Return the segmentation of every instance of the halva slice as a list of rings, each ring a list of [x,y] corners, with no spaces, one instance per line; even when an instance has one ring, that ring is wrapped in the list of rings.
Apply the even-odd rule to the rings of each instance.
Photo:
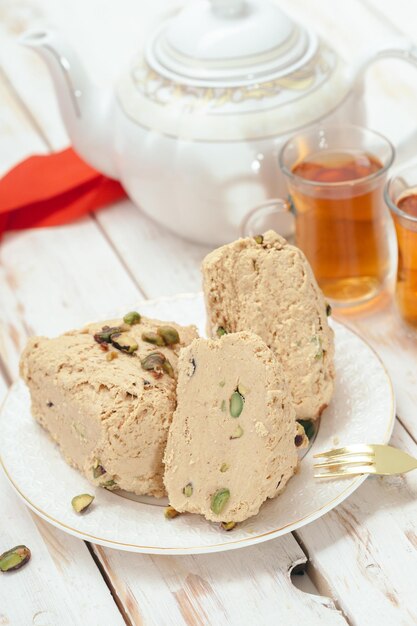
[[[159,497],[165,495],[162,460],[169,426],[176,403],[176,373],[179,350],[197,336],[196,329],[144,318],[135,311],[123,318],[90,325],[81,330],[74,330],[56,338],[34,337],[29,341],[21,359],[21,374],[30,389],[33,416],[50,434],[59,446],[67,462],[79,470],[93,483],[111,489],[119,488],[138,494],[146,494]]]
[[[202,268],[209,332],[213,336],[225,333],[247,330],[258,334],[273,351],[283,365],[292,395],[297,417],[301,419],[316,419],[331,401],[334,385],[334,347],[333,332],[327,321],[328,307],[318,286],[310,266],[302,251],[271,230],[262,235],[238,240],[213,251],[204,259]]]
[[[165,473],[164,480],[170,504],[176,511],[202,514],[209,520],[223,522],[239,522],[258,513],[260,507],[267,498],[272,498],[282,491],[298,465],[295,438],[297,431],[294,411],[282,367],[272,352],[257,335],[246,332],[225,335],[219,340],[196,339],[181,352],[178,368],[177,407],[170,428],[165,456]]]

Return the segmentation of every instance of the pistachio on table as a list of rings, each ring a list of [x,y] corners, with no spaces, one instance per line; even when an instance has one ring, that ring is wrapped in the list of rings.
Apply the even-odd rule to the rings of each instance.
[[[80,494],[71,499],[71,503],[73,508],[77,513],[81,513],[88,509],[94,499],[94,496],[87,494]]]
[[[27,546],[23,545],[19,545],[14,547],[0,555],[0,571],[4,572],[4,573],[16,570],[22,567],[30,560],[31,556],[31,551]]]
[[[235,418],[240,416],[243,410],[244,406],[244,398],[241,393],[237,390],[232,393],[229,403],[230,415]]]
[[[180,339],[178,332],[175,328],[171,326],[165,325],[166,326],[161,326],[157,328],[157,333],[163,340],[165,344],[169,346],[174,344],[179,343]]]
[[[132,336],[125,332],[120,333],[115,333],[111,335],[111,342],[113,346],[119,350],[129,354],[131,354],[138,349],[138,345],[136,339]]]
[[[181,514],[171,506],[167,506],[164,511],[164,515],[166,519],[172,519]]]
[[[188,483],[183,489],[183,494],[187,497],[191,497],[193,493],[193,487],[192,483]]]
[[[211,500],[211,510],[216,514],[220,514],[226,505],[230,497],[230,492],[228,488],[223,488],[218,490],[212,495]]]
[[[150,331],[142,333],[142,340],[149,343],[159,346],[163,346],[166,344],[165,343],[162,337],[158,334],[154,332]]]
[[[229,531],[231,531],[236,526],[236,522],[221,522],[221,526],[224,530]]]
[[[124,316],[123,319],[124,322],[129,325],[132,325],[140,323],[141,319],[141,315],[137,312],[135,311],[131,311]]]

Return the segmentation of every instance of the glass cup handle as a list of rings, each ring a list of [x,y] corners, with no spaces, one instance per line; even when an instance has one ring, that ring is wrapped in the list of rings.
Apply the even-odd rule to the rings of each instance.
[[[292,234],[294,228],[292,210],[291,204],[285,200],[278,198],[271,199],[256,206],[248,212],[242,221],[240,227],[240,233],[242,237],[257,235],[269,229],[275,230],[286,237]],[[282,220],[277,220],[278,215],[286,218]],[[277,229],[277,221],[282,222]]]

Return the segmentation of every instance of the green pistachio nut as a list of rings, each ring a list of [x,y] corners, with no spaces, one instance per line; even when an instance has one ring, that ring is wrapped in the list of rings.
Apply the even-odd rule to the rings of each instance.
[[[225,328],[221,326],[220,325],[217,329],[216,333],[218,337],[222,337],[224,335],[228,334]]]
[[[130,326],[133,325],[140,323],[141,319],[141,315],[136,311],[132,311],[128,313],[123,317],[123,321]]]
[[[211,509],[215,514],[219,514],[222,512],[230,498],[230,492],[228,488],[223,488],[218,490],[212,495],[211,500]]]
[[[120,333],[122,331],[121,327],[114,327],[104,326],[101,331],[98,332],[94,334],[94,340],[98,343],[111,343],[111,338],[112,334]]]
[[[301,419],[296,421],[304,428],[305,433],[310,441],[313,437],[315,433],[315,425],[313,421],[311,420],[305,420]]]
[[[230,467],[227,463],[223,463],[220,467],[220,471],[221,473],[225,473],[229,468]]]
[[[174,370],[169,360],[167,358],[164,362],[162,367],[164,372],[170,376],[171,378],[175,378],[175,375]]]
[[[106,473],[106,471],[102,465],[98,463],[93,467],[93,477],[96,479],[100,477],[102,475]]]
[[[230,415],[235,418],[239,417],[243,411],[244,405],[244,397],[236,390],[230,397],[229,405]]]
[[[187,497],[191,497],[193,493],[193,487],[192,483],[188,483],[183,489],[183,494]]]
[[[149,343],[159,346],[163,346],[166,344],[165,343],[162,337],[156,333],[151,331],[147,332],[142,333],[142,340]]]
[[[17,570],[22,567],[30,560],[31,556],[31,552],[29,548],[24,545],[18,545],[0,555],[0,571],[4,572],[4,573]]]
[[[144,370],[154,371],[161,372],[166,359],[165,355],[160,352],[153,352],[148,354],[145,358],[141,360],[141,365]]]
[[[157,333],[163,340],[165,344],[169,346],[174,344],[179,343],[180,339],[178,332],[174,327],[166,325],[167,326],[161,326],[157,329]]]
[[[253,237],[255,238],[254,239],[257,244],[262,244],[264,240],[264,239],[263,235],[257,235]]]
[[[135,338],[127,333],[123,332],[124,333],[116,333],[111,335],[111,342],[114,347],[121,351],[129,354],[133,354],[138,348],[137,342]]]
[[[87,494],[80,494],[71,499],[71,503],[74,511],[78,513],[82,513],[87,510],[94,500],[94,496]]]

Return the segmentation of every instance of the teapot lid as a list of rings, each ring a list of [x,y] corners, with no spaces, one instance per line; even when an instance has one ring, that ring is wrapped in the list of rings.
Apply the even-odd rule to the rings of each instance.
[[[315,35],[294,22],[275,5],[265,0],[197,0],[189,4],[173,17],[163,22],[150,39],[146,47],[145,54],[148,63],[159,74],[183,84],[203,86],[224,86],[249,85],[255,82],[275,79],[293,72],[307,64],[317,51],[318,41]]]

